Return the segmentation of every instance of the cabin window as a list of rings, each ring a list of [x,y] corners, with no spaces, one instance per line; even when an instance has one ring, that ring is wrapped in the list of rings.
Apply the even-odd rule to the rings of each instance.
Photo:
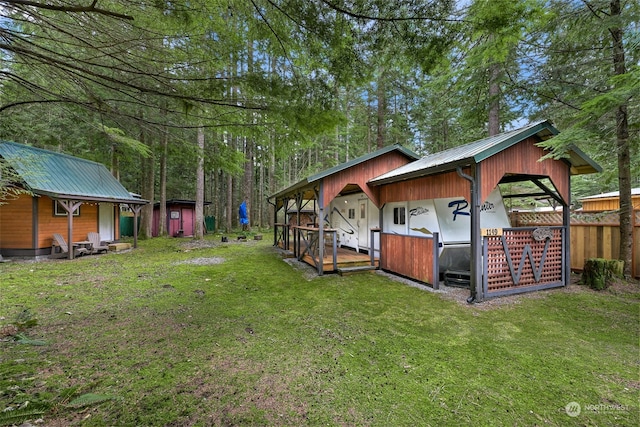
[[[180,219],[180,211],[170,211],[170,219]]]
[[[63,206],[56,200],[54,200],[53,203],[53,208],[54,216],[67,216],[67,213]],[[80,206],[78,206],[75,211],[74,210],[73,216],[80,216]]]
[[[355,219],[355,209],[349,209],[348,214],[348,218],[351,219]]]
[[[406,223],[406,212],[405,207],[395,207],[394,210],[394,224],[402,225]]]

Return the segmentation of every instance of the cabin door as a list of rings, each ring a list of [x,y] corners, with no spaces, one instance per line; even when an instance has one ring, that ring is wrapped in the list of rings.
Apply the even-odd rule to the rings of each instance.
[[[115,229],[114,224],[114,205],[111,203],[99,203],[99,211],[98,215],[99,219],[99,227],[98,231],[100,235],[101,240],[115,240],[115,236],[114,233]]]
[[[184,236],[194,236],[194,210],[182,208],[182,222],[181,227]]]
[[[369,237],[368,214],[368,199],[358,199],[358,206],[356,214],[358,219],[357,218],[358,238],[358,249],[369,250]]]

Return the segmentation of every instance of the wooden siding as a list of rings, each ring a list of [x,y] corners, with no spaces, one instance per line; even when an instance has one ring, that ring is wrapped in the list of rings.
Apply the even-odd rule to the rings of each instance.
[[[53,233],[59,233],[67,240],[67,216],[53,216],[53,200],[48,197],[38,197],[38,248],[45,248],[51,246],[53,238]],[[82,204],[80,208],[80,216],[73,216],[73,241],[86,240],[88,232],[98,232],[98,206],[95,204]]]
[[[619,210],[619,197],[613,197],[611,198],[604,198],[584,200],[582,202],[582,207],[584,211],[600,211]],[[640,195],[633,195],[632,198],[632,208],[635,210],[640,210]]]
[[[380,242],[381,264],[381,268],[423,282],[432,284],[434,275],[433,267],[434,263],[434,244],[433,239],[428,238],[381,233]]]
[[[0,248],[21,248],[31,249],[33,245],[33,199],[31,196],[22,194],[16,199],[7,201],[6,204],[0,205]]]
[[[520,174],[548,176],[562,197],[568,205],[570,200],[569,188],[570,170],[568,164],[561,160],[547,159],[543,161],[539,161],[547,152],[535,145],[539,141],[535,138],[529,138],[494,155],[480,162],[481,174],[481,200],[485,200],[505,174]]]
[[[454,171],[450,172],[409,180],[392,183],[381,186],[380,191],[380,200],[381,204],[397,202],[442,198],[461,196],[470,201],[470,182],[461,177]],[[465,168],[464,172],[469,175],[469,170]]]
[[[324,199],[320,202],[322,206],[326,207],[343,189],[348,184],[357,184],[367,195],[372,202],[378,207],[380,207],[379,197],[377,188],[370,187],[366,184],[369,180],[406,164],[410,161],[406,156],[395,151],[369,160],[342,171],[338,172],[323,179],[323,185]]]

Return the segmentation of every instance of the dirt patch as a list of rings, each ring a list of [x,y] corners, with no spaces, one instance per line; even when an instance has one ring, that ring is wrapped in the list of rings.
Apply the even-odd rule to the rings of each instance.
[[[187,264],[198,265],[212,265],[224,263],[225,259],[220,257],[198,257],[200,258],[195,258],[174,263],[173,265]]]

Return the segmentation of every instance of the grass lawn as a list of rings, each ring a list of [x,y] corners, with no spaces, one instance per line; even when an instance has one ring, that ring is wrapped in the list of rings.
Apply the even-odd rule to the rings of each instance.
[[[154,239],[140,242],[139,249],[72,260],[0,263],[0,425],[19,425],[25,420],[45,426],[289,426],[310,425],[357,426],[639,426],[640,356],[639,348],[640,286],[623,283],[599,293],[580,286],[505,298],[471,306],[451,296],[456,292],[432,293],[376,273],[314,277],[307,269],[286,263],[271,245],[272,240],[220,243],[220,236],[211,236],[199,245],[188,239]],[[22,326],[18,336],[10,325]]]

